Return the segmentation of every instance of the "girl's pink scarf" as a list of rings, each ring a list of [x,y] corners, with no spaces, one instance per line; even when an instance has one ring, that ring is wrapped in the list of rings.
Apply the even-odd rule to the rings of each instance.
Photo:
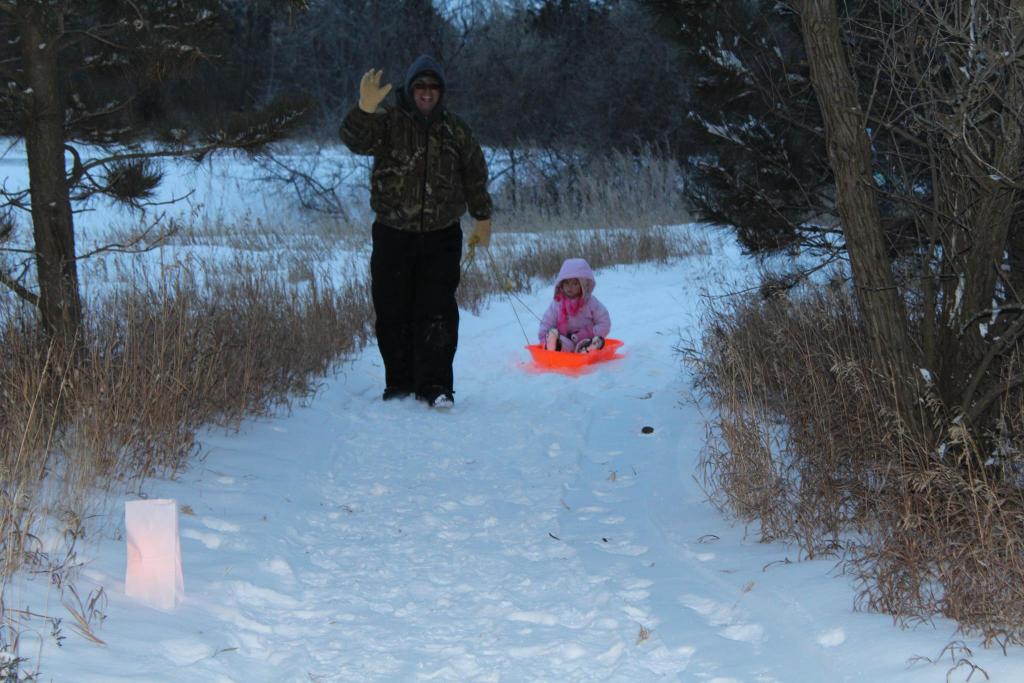
[[[569,318],[578,314],[584,303],[584,297],[582,294],[574,299],[570,299],[561,292],[558,292],[555,297],[560,303],[558,318],[558,326],[560,330],[566,330]]]

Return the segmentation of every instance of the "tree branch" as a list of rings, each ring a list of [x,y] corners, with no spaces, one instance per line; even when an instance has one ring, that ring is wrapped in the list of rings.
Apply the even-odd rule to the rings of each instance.
[[[154,229],[163,221],[162,215],[153,220],[149,226],[129,240],[123,243],[110,243],[76,256],[76,260],[83,260],[104,253],[127,253],[131,254],[146,253],[158,247],[168,238],[179,232],[180,228],[177,222],[173,220],[169,222],[167,229],[158,231],[151,243],[138,249],[137,245],[144,242],[154,233]]]
[[[972,424],[1001,396],[1011,390],[1024,384],[1024,375],[1016,375],[998,384],[991,389],[978,400],[970,410],[964,413],[966,419],[968,424]]]
[[[39,296],[23,286],[13,278],[4,270],[0,269],[0,284],[8,288],[21,298],[34,306],[38,306]]]
[[[979,416],[983,410],[977,405],[970,407],[988,369],[997,356],[1014,344],[1024,332],[1024,315],[1018,315],[1024,310],[1024,306],[1014,305],[1007,305],[997,312],[1017,312],[1018,316],[1004,333],[999,336],[998,340],[990,344],[983,358],[974,369],[969,383],[964,391],[961,401],[960,412],[966,415]],[[961,328],[961,334],[965,333],[966,329],[979,320],[987,316],[991,316],[998,311],[982,311]],[[990,402],[991,398],[987,395],[981,402],[985,403]]]

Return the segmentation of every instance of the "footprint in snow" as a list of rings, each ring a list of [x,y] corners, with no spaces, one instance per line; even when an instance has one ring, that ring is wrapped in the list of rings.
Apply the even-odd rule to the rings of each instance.
[[[204,517],[199,519],[200,523],[209,529],[222,532],[231,533],[240,531],[240,526],[231,522],[212,517]]]
[[[531,611],[515,611],[508,614],[506,618],[510,621],[523,622],[548,626],[554,626],[558,624],[557,618],[553,615],[547,613]]]
[[[680,597],[680,602],[686,607],[704,617],[708,624],[714,626],[719,626],[732,623],[734,619],[734,608],[729,605],[715,601],[705,597],[688,594]]]
[[[758,643],[762,641],[764,636],[764,631],[763,627],[757,624],[735,624],[725,628],[720,632],[722,636],[730,640],[753,643]]]
[[[647,599],[650,595],[650,591],[639,589],[635,589],[633,590],[624,590],[619,592],[619,596],[625,600],[633,602],[639,602]]]
[[[638,623],[648,626],[653,626],[657,625],[657,620],[653,619],[646,610],[630,605],[623,605],[622,610],[629,618]]]
[[[606,651],[596,656],[594,660],[605,666],[610,666],[616,663],[628,647],[623,641],[618,641]]]
[[[294,573],[291,567],[287,561],[280,557],[276,557],[272,559],[260,562],[259,567],[266,572],[283,578],[289,581],[294,581]]]
[[[189,665],[212,656],[214,652],[213,648],[206,642],[197,638],[181,638],[161,641],[159,646],[165,658],[169,660],[175,665],[180,667]]]
[[[835,628],[818,635],[817,642],[824,647],[835,647],[844,643],[846,639],[846,635],[843,628]]]
[[[604,537],[601,539],[594,544],[605,552],[616,555],[637,556],[647,553],[649,549],[646,545],[634,544],[628,541],[620,541]]]
[[[193,529],[182,529],[180,533],[182,538],[186,538],[196,540],[203,544],[208,549],[214,550],[219,548],[223,541],[222,537],[217,534],[204,532]]]
[[[660,678],[681,673],[687,669],[696,649],[690,646],[680,646],[670,650],[662,645],[654,648],[648,652],[644,661],[646,667]],[[729,679],[716,679],[711,679],[710,683],[742,683],[739,681],[733,681]]]
[[[764,628],[757,624],[743,623],[737,619],[737,610],[732,606],[717,602],[707,598],[687,594],[680,599],[685,606],[693,610],[705,618],[708,624],[712,626],[725,626],[719,633],[724,637],[730,640],[753,643],[760,643],[764,637]]]
[[[300,603],[289,595],[246,581],[233,581],[226,584],[238,603],[251,606],[266,607],[289,610],[296,608]]]

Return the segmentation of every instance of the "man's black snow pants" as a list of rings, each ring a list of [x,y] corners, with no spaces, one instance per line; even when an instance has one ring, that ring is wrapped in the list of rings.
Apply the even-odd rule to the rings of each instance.
[[[438,231],[420,233],[397,230],[375,221],[372,228],[371,291],[376,317],[375,330],[385,369],[385,388],[402,392],[414,392],[420,397],[429,400],[442,393],[453,392],[453,362],[458,340],[459,312],[455,297],[460,278],[460,265],[463,234],[458,223]]]

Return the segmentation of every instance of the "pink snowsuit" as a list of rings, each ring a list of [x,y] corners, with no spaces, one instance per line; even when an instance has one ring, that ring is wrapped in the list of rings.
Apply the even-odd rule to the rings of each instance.
[[[557,327],[560,337],[560,351],[573,352],[596,336],[606,337],[610,331],[610,316],[605,306],[592,295],[596,282],[593,271],[583,258],[570,258],[564,262],[558,274],[554,289],[554,299],[543,316],[540,324],[539,335],[540,344],[544,345],[549,330]],[[561,284],[564,280],[577,278],[581,286],[581,295],[576,299],[569,299],[561,292]]]

